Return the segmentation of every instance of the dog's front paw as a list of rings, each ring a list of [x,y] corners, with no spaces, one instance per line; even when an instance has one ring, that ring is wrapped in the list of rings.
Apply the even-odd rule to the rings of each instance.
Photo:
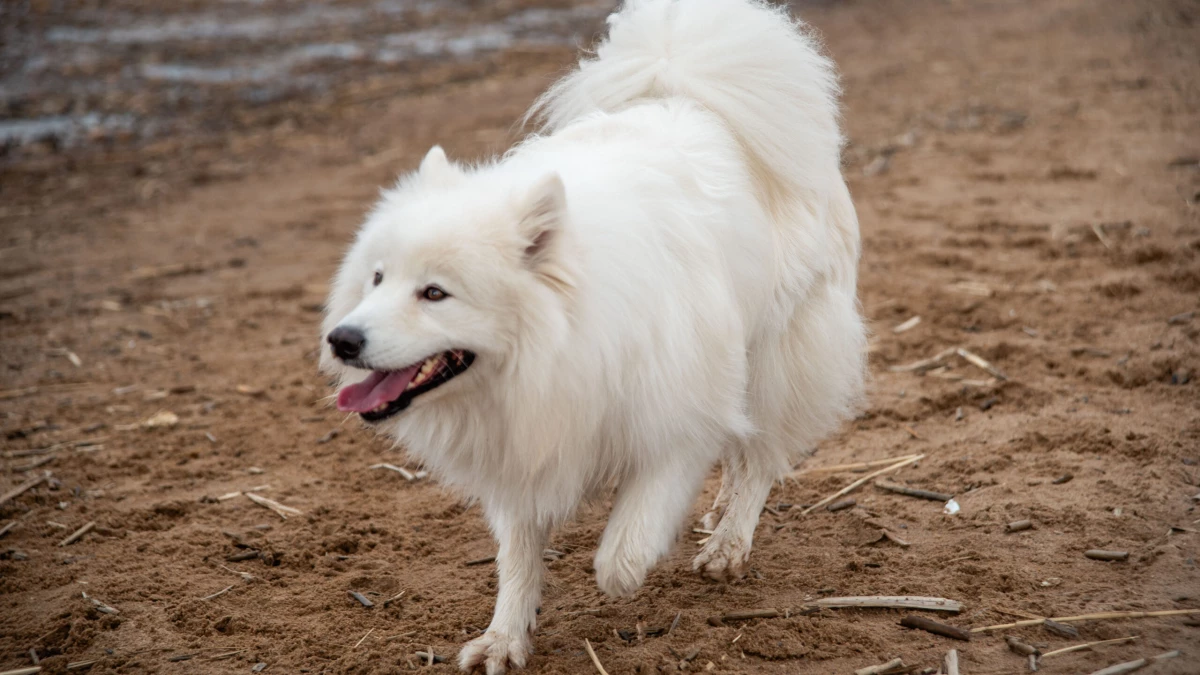
[[[751,545],[738,537],[725,533],[718,532],[712,535],[700,552],[693,560],[693,569],[709,579],[728,582],[738,580],[744,577],[751,549]]]
[[[482,665],[487,675],[499,675],[507,672],[509,668],[524,668],[531,650],[531,641],[528,635],[516,636],[488,630],[484,635],[469,642],[461,649],[459,656],[459,665],[463,671],[470,672]]]
[[[618,597],[632,596],[643,584],[649,567],[644,561],[634,560],[622,546],[613,551],[607,551],[602,547],[595,560],[596,578],[597,584],[602,591],[608,595]]]

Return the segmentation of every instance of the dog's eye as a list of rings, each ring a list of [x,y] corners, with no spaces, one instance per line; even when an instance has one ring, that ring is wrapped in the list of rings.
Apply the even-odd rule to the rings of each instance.
[[[450,295],[441,288],[435,285],[429,285],[422,290],[420,294],[421,298],[430,301],[437,302],[446,299]]]
[[[383,275],[382,271],[375,271],[373,279],[373,286],[377,286],[381,283],[383,279]]]

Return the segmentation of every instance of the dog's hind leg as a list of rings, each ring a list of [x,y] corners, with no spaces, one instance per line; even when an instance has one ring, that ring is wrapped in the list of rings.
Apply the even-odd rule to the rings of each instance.
[[[703,529],[713,531],[722,518],[728,505],[731,496],[733,492],[733,485],[736,480],[737,463],[726,458],[722,460],[721,483],[717,494],[709,510],[700,518],[700,524]]]
[[[693,568],[709,578],[720,581],[731,581],[744,576],[753,541],[754,532],[761,512],[778,473],[774,463],[755,456],[755,445],[763,443],[760,437],[741,441],[728,458],[723,476],[723,489],[727,490],[728,501],[723,514],[703,548],[693,561]]]
[[[513,517],[509,514],[489,513],[488,517],[499,544],[497,559],[499,590],[492,621],[485,634],[467,643],[459,653],[459,664],[461,669],[468,672],[482,665],[488,675],[504,674],[509,667],[521,668],[525,665],[531,649],[537,609],[540,602],[543,578],[542,556],[548,539],[548,528],[537,524],[530,519]]]
[[[671,549],[710,467],[707,461],[696,461],[644,469],[631,477],[621,486],[595,558],[596,579],[601,590],[610,595],[625,596],[634,593],[642,584],[649,569]]]

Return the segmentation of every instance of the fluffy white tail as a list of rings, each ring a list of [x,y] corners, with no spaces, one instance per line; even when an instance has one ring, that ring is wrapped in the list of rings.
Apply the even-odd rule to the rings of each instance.
[[[778,224],[779,282],[796,297],[804,297],[821,276],[852,295],[856,284],[859,238],[856,214],[840,170],[841,135],[838,124],[838,83],[832,62],[823,55],[815,38],[783,9],[758,0],[627,0],[621,10],[608,18],[610,31],[593,58],[581,61],[579,68],[559,81],[536,102],[529,116],[541,118],[545,130],[553,132],[583,115],[614,111],[652,99],[681,97],[695,101],[720,117],[746,150],[748,167],[760,187],[764,203]]]
[[[841,182],[839,156],[842,141],[837,122],[838,85],[833,66],[801,23],[792,20],[784,9],[753,0],[628,0],[618,13],[609,16],[610,32],[593,59],[581,61],[579,69],[558,82],[538,101],[530,115],[540,117],[550,132],[582,116],[599,110],[611,112],[644,99],[679,97],[693,99],[723,119],[767,175],[758,176],[786,191],[807,190],[826,195]]]

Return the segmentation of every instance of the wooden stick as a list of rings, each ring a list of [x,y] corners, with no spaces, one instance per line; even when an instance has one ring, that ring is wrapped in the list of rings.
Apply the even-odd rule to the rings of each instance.
[[[497,556],[494,555],[476,559],[467,561],[464,564],[464,566],[474,566],[486,564],[490,563],[495,562]]]
[[[1181,654],[1178,650],[1173,650],[1156,656],[1113,665],[1093,672],[1089,675],[1121,675],[1138,670],[1152,663],[1175,658]]]
[[[1032,522],[1029,520],[1019,520],[1010,522],[1006,526],[1006,532],[1013,533],[1028,530],[1032,528]]]
[[[886,491],[913,497],[935,501],[944,502],[948,501],[954,496],[948,494],[913,488],[885,481],[877,481],[873,482],[875,486]]]
[[[2,528],[0,528],[0,537],[4,536],[10,531],[14,528],[17,522],[16,520],[13,520],[8,523]]]
[[[244,495],[252,501],[262,506],[271,510],[281,517],[284,521],[290,515],[302,515],[302,512],[294,508],[286,506],[275,501],[261,496],[251,492],[245,492]]]
[[[31,667],[27,667],[0,672],[0,675],[33,675],[42,671],[42,666],[33,666]]]
[[[235,586],[231,585],[221,590],[204,597],[200,598],[200,600],[205,601],[213,599],[218,597],[226,593],[231,590]]]
[[[1042,658],[1089,649],[1096,646],[1121,643],[1134,641],[1141,638],[1135,635],[1122,638],[1111,639],[1084,643],[1055,650],[1042,654]]]
[[[74,543],[80,539],[94,528],[96,524],[95,521],[91,521],[86,524],[58,543],[58,546],[63,547]]]
[[[863,607],[878,608],[900,608],[915,609],[956,613],[962,610],[961,602],[935,597],[913,596],[853,596],[819,599],[812,603],[815,606],[826,608]]]
[[[760,618],[776,618],[783,615],[776,609],[756,609],[754,610],[739,610],[725,613],[719,617],[721,621],[735,621],[748,620]]]
[[[841,499],[826,506],[826,509],[831,512],[835,512],[856,506],[858,501],[855,498],[851,497],[849,498]]]
[[[9,491],[0,496],[0,506],[47,480],[52,475],[48,471],[39,476],[31,478]]]
[[[1104,561],[1124,561],[1128,559],[1130,553],[1123,551],[1089,550],[1084,553],[1087,558]]]
[[[810,513],[814,510],[850,492],[876,477],[889,473],[903,467],[915,463],[926,456],[923,454],[919,454],[873,472],[831,495],[810,506],[803,511],[801,515],[806,515]]]
[[[1200,614],[1200,609],[1183,609],[1176,610],[1113,612],[1098,613],[1065,617],[1056,617],[1049,619],[1036,619],[1011,623],[974,628],[970,631],[974,633],[1038,625],[1046,621],[1052,621],[1062,623],[1070,623],[1099,620],[1147,618],[1167,616],[1178,616]]]
[[[908,615],[901,620],[900,625],[904,627],[919,629],[954,639],[965,641],[971,640],[971,633],[969,630],[943,624],[924,617],[913,615]]]
[[[885,663],[877,665],[862,668],[855,671],[855,675],[877,675],[893,668],[899,667],[903,665],[903,660],[898,657]]]
[[[944,662],[946,673],[946,675],[960,675],[958,664],[958,655],[956,649],[950,649],[947,654]]]
[[[585,638],[585,648],[593,664],[600,675],[609,675],[600,662],[588,639]]]
[[[401,592],[389,598],[382,603],[384,608],[386,608],[393,602],[400,599],[407,592],[402,590]]]
[[[372,601],[359,592],[350,590],[352,591],[346,591],[350,596],[361,604],[364,608],[371,608],[375,605]]]

